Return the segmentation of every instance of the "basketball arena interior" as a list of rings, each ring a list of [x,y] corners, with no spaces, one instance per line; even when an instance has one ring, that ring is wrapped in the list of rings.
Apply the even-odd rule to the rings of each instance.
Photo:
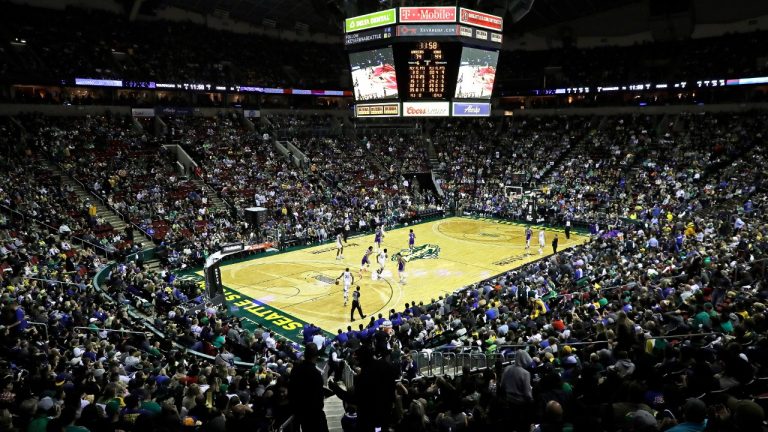
[[[752,0],[434,0],[0,0],[0,431],[29,432],[279,432],[612,432],[758,432],[768,430],[768,212],[768,2]]]

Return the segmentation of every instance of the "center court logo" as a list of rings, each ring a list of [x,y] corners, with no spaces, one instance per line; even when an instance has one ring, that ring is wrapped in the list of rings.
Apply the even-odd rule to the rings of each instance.
[[[435,259],[439,257],[440,250],[441,250],[439,246],[435,244],[423,244],[425,245],[415,246],[413,250],[409,249],[403,249],[392,255],[391,260],[396,262],[401,255],[406,262],[418,259]]]

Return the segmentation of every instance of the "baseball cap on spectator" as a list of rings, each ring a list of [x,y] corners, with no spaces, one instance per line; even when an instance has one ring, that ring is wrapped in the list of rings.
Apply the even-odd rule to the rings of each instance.
[[[72,378],[68,375],[70,374],[62,373],[58,373],[55,379],[55,382],[56,386],[63,386],[68,379]]]
[[[647,411],[643,410],[636,410],[638,411],[631,412],[627,415],[627,419],[632,426],[633,430],[644,431],[653,430],[657,428],[657,422],[655,418],[652,414]]]
[[[559,332],[561,332],[565,329],[565,325],[563,321],[561,319],[557,319],[552,321],[552,328],[553,328]]]
[[[743,400],[738,402],[731,408],[736,424],[736,430],[760,430],[765,414],[763,408],[755,402],[747,400]]]
[[[49,411],[55,404],[52,398],[47,396],[41,399],[38,403],[37,407],[39,411],[45,412]]]
[[[152,400],[148,400],[141,403],[140,408],[154,415],[161,414],[162,410],[161,406],[156,402]]]
[[[119,403],[121,402],[116,399],[114,399],[106,403],[105,407],[105,411],[106,413],[109,417],[113,416],[119,412],[121,404]]]
[[[683,410],[686,422],[697,423],[702,423],[706,419],[706,415],[707,411],[704,402],[696,398],[689,398],[686,402]]]

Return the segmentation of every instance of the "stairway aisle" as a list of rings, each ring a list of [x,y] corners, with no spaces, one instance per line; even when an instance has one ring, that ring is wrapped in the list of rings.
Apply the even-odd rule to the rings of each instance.
[[[343,406],[343,402],[335,395],[325,399],[324,410],[328,425],[329,432],[342,432],[341,420],[345,412]]]
[[[101,218],[108,223],[119,233],[124,233],[127,223],[115,212],[104,204],[93,194],[82,186],[69,175],[57,166],[47,161],[42,161],[43,165],[53,173],[61,178],[62,186],[72,190],[80,199],[95,204],[97,211],[97,218]],[[134,228],[134,241],[142,243],[142,250],[146,251],[154,247],[153,241],[140,230]],[[158,263],[153,266],[153,269],[160,267]]]
[[[81,200],[93,203],[97,209],[97,217],[104,219],[107,222],[117,231],[122,233],[127,225],[120,216],[106,206],[90,192],[82,187],[78,182],[73,179],[66,173],[57,166],[46,161],[46,168],[60,177],[63,186],[72,190]]]
[[[206,198],[211,211],[228,211],[229,207],[226,202],[221,199],[212,188],[206,185],[201,179],[192,177],[191,179],[196,186],[197,189],[202,191]]]

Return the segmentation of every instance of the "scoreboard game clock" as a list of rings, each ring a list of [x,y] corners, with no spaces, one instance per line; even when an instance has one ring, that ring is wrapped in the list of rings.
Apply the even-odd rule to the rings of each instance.
[[[452,6],[402,7],[346,19],[344,44],[349,53],[356,117],[419,116],[490,116],[490,101],[493,91],[499,52],[502,42],[503,18],[497,16]]]
[[[440,43],[435,41],[422,41],[415,43],[415,47],[409,50],[408,71],[408,99],[442,99],[446,97],[446,70],[448,64],[444,56]]]

